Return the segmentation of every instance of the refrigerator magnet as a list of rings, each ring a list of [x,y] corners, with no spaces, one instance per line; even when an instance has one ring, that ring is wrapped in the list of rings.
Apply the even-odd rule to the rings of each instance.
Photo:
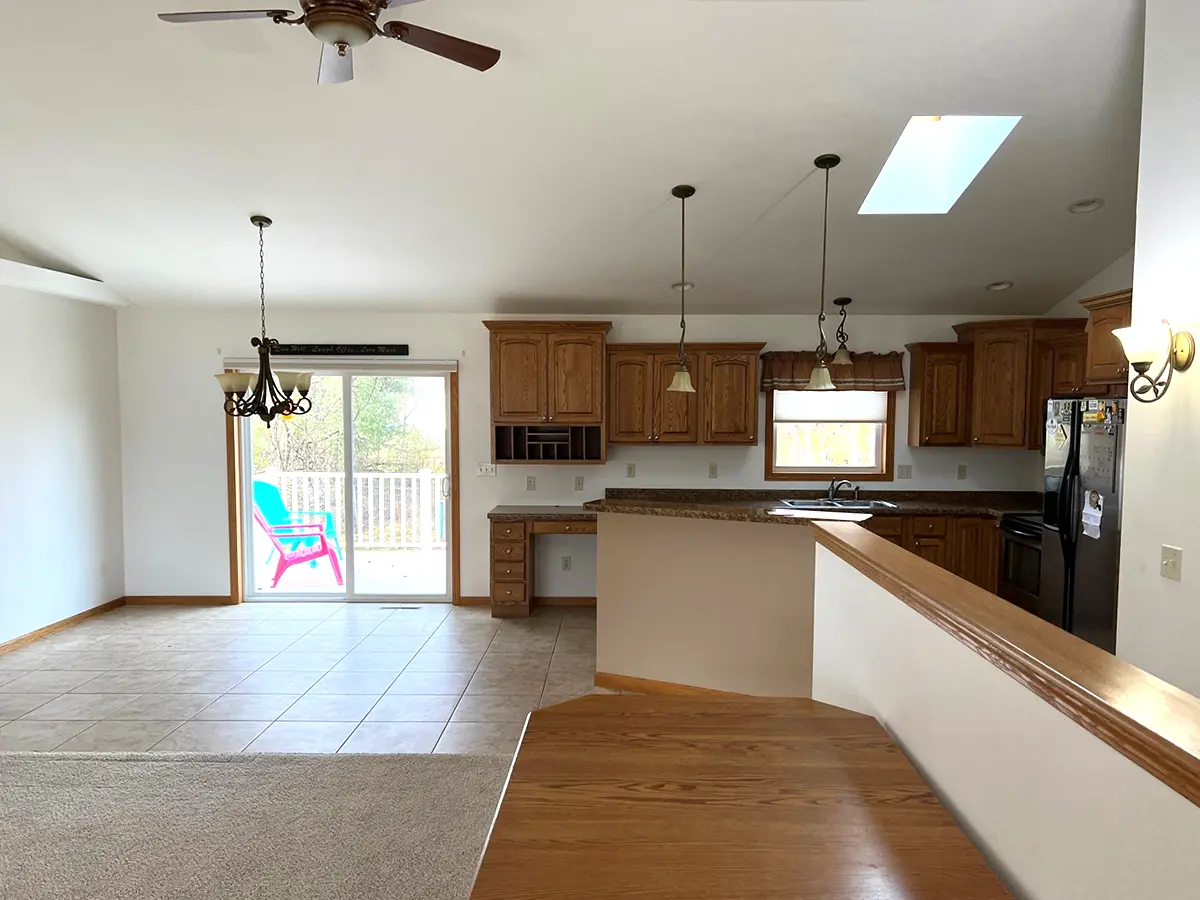
[[[1082,511],[1083,534],[1094,539],[1099,539],[1102,524],[1104,500],[1102,494],[1094,489],[1085,493]]]

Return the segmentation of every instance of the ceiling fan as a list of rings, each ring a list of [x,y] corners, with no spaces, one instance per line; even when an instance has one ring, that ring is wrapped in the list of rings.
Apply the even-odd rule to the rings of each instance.
[[[353,48],[364,44],[378,36],[396,40],[480,71],[486,71],[497,63],[502,53],[498,50],[415,25],[398,21],[389,21],[380,26],[377,19],[384,10],[410,4],[419,0],[299,0],[302,11],[298,17],[292,10],[276,9],[172,13],[158,15],[162,21],[179,24],[250,19],[269,19],[277,24],[302,25],[323,44],[317,79],[319,84],[342,83],[353,80]]]

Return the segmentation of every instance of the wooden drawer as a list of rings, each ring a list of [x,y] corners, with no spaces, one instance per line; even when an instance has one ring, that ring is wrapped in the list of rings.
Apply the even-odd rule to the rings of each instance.
[[[914,538],[926,536],[947,536],[947,519],[943,516],[918,516],[912,518],[912,531]]]
[[[524,561],[525,557],[526,548],[524,542],[502,541],[497,541],[492,544],[492,556],[494,560]]]
[[[525,579],[525,566],[524,562],[519,562],[500,561],[498,562],[493,562],[493,580],[497,582],[523,582]]]
[[[492,537],[494,541],[524,541],[526,533],[526,526],[524,522],[492,522]]]
[[[866,529],[877,535],[890,537],[903,535],[903,516],[875,516],[863,524]]]
[[[522,582],[498,582],[493,585],[491,600],[494,606],[523,605],[526,601],[526,584]]]
[[[570,522],[534,522],[532,528],[532,534],[597,534],[597,523],[593,521],[572,521]]]

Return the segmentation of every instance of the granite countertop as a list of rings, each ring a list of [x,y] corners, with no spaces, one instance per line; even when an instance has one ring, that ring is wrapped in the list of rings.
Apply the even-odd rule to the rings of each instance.
[[[825,492],[784,490],[777,491],[663,490],[614,489],[607,491],[605,499],[585,503],[586,509],[602,512],[801,525],[813,520],[836,520],[860,522],[875,516],[922,515],[959,515],[999,517],[1007,513],[1041,511],[1041,495],[1029,492],[863,492],[861,499],[885,499],[898,505],[896,509],[876,509],[869,512],[840,513],[821,510],[794,510],[781,504],[780,499],[820,499]]]
[[[489,520],[502,521],[519,521],[533,519],[544,521],[595,521],[596,515],[594,511],[590,511],[581,506],[525,505],[502,505],[493,508],[488,514]]]

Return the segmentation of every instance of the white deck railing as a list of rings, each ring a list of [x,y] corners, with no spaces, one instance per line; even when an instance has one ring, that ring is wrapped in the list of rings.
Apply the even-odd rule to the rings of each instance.
[[[448,477],[426,470],[416,473],[363,473],[354,475],[352,486],[354,509],[354,546],[361,549],[384,548],[445,548],[448,525],[447,517]],[[259,476],[277,482],[285,505],[292,512],[327,511],[333,514],[338,534],[345,535],[345,475],[341,473],[315,472],[288,472]]]

